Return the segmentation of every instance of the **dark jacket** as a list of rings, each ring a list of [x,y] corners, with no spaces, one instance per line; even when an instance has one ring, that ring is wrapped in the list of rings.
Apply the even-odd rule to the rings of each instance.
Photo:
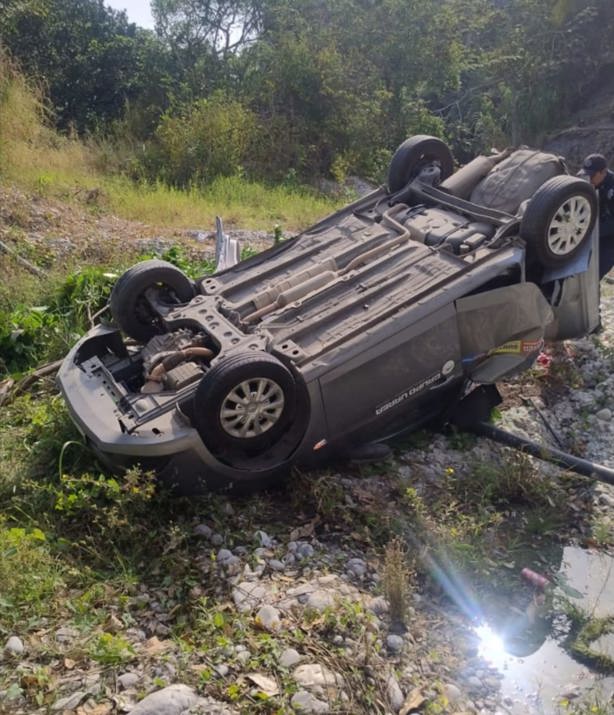
[[[596,190],[599,196],[600,210],[600,218],[603,219],[607,217],[611,217],[614,218],[614,171],[608,170],[605,178]]]

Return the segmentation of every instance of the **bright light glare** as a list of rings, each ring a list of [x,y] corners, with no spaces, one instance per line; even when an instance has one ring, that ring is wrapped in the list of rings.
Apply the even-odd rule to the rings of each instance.
[[[502,665],[505,661],[507,657],[504,641],[488,624],[483,624],[475,628],[475,632],[479,639],[478,654],[485,659],[494,665]]]

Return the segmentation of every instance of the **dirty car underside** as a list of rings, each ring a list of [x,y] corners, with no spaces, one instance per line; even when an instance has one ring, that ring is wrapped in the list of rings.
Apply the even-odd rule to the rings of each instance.
[[[157,468],[164,480],[181,491],[262,486],[274,483],[294,465],[312,465],[340,454],[365,441],[380,439],[446,415],[474,384],[491,384],[532,364],[545,337],[570,337],[593,330],[598,324],[598,282],[595,277],[595,194],[587,183],[567,176],[564,165],[549,158],[551,176],[526,188],[518,206],[495,207],[473,201],[471,193],[512,161],[520,162],[516,152],[480,158],[453,175],[446,146],[430,137],[414,137],[400,146],[391,165],[388,184],[273,249],[193,283],[175,267],[158,260],[138,264],[118,279],[110,302],[115,324],[96,326],[66,357],[58,379],[74,420],[96,452],[115,468],[137,463]]]

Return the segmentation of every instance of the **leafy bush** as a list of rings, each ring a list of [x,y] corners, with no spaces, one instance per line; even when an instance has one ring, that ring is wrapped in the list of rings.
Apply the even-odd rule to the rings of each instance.
[[[178,115],[164,114],[155,134],[155,140],[144,160],[145,172],[151,179],[160,178],[170,185],[182,187],[204,184],[219,176],[230,176],[240,172],[255,133],[255,118],[251,111],[235,100],[230,100],[222,94],[216,94],[210,98],[197,101]]]
[[[62,315],[74,329],[80,332],[87,330],[90,326],[93,315],[105,306],[110,296],[113,285],[119,274],[97,267],[91,266],[69,275],[59,289],[55,301],[54,307],[57,313]]]
[[[19,307],[9,313],[0,311],[0,374],[20,372],[37,363],[47,352],[51,344],[56,344],[61,331],[58,315],[53,312],[48,306],[39,306],[31,308]]]
[[[99,267],[90,267],[68,275],[59,287],[42,297],[47,299],[48,304],[33,307],[19,306],[10,311],[0,309],[0,373],[18,373],[35,366],[41,361],[60,358],[79,335],[89,328],[93,315],[106,305],[116,276]]]

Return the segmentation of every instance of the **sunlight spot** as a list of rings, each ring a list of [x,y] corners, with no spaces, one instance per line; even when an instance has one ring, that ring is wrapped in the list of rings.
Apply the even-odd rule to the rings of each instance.
[[[479,639],[478,654],[495,666],[501,666],[507,658],[504,639],[498,634],[487,624],[483,624],[475,628],[475,632]]]

